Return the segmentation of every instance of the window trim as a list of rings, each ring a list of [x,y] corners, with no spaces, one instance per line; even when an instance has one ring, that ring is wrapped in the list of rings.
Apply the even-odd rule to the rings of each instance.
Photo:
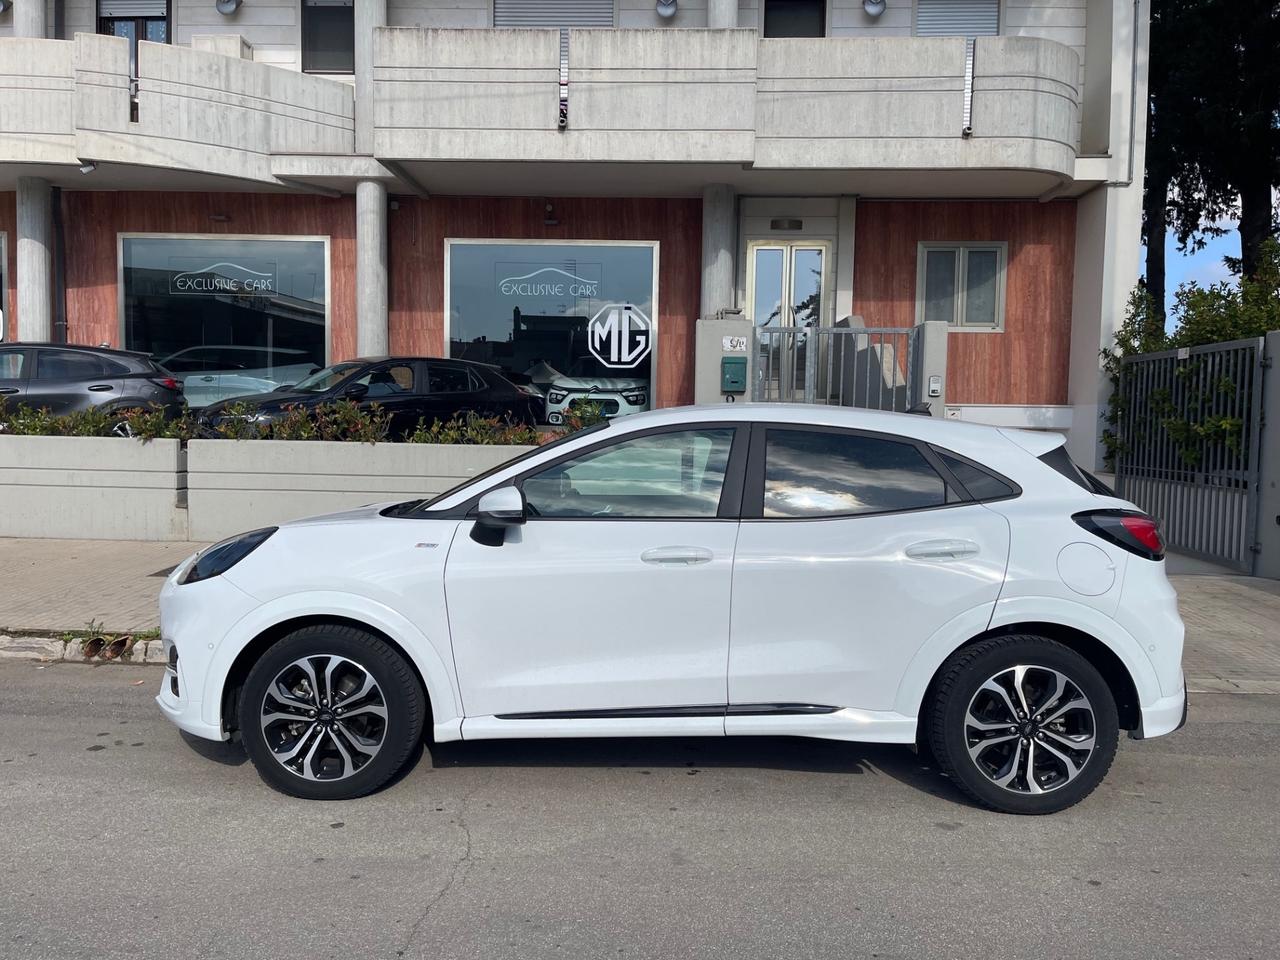
[[[307,63],[307,49],[305,41],[306,35],[305,22],[308,4],[305,0],[300,3],[298,26],[298,56],[299,72],[315,76],[354,76],[355,24],[355,15],[354,11],[357,0],[352,0],[352,11],[353,27],[352,34],[353,66],[351,70],[322,70],[309,67]]]
[[[333,266],[331,252],[331,237],[327,235],[237,234],[203,233],[119,232],[116,236],[117,342],[127,349],[127,325],[126,320],[123,252],[125,240],[143,239],[212,240],[241,241],[290,241],[322,243],[325,270],[324,285],[324,368],[335,362],[331,357],[333,308],[332,298]]]
[[[1008,273],[1008,241],[920,241],[917,245],[917,263],[915,297],[916,305],[916,325],[925,322],[926,299],[925,288],[927,254],[931,251],[955,251],[957,255],[956,287],[951,319],[948,323],[948,332],[983,333],[1004,333],[1006,321],[1006,293]],[[995,250],[997,254],[995,324],[965,325],[964,318],[967,301],[967,263],[969,252]]]
[[[628,517],[610,516],[588,517],[529,517],[528,522],[580,522],[585,521],[634,522],[685,522],[698,523],[732,521],[737,522],[740,518],[745,481],[751,423],[739,421],[698,421],[663,425],[619,434],[602,431],[602,439],[572,449],[550,459],[539,462],[500,482],[487,485],[454,507],[439,511],[423,510],[411,516],[420,519],[445,519],[474,520],[476,507],[480,499],[490,491],[512,485],[523,491],[523,483],[529,476],[567,461],[603,448],[643,437],[671,433],[718,429],[734,430],[716,517]]]
[[[912,437],[876,431],[826,425],[785,422],[760,421],[753,424],[742,502],[741,521],[768,523],[803,523],[858,519],[925,512],[972,504],[976,502],[946,469],[929,444]],[[801,517],[767,517],[763,515],[766,438],[769,429],[784,431],[828,433],[906,444],[916,449],[944,483],[945,501],[931,506]]]

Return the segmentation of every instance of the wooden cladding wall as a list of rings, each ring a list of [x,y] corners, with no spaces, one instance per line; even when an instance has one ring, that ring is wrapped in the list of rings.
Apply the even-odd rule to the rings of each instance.
[[[916,322],[917,243],[1003,241],[1008,243],[1004,333],[955,332],[949,337],[947,398],[950,403],[1045,405],[1067,404],[1075,235],[1076,202],[996,201],[859,201],[857,206],[854,263],[854,311],[869,326],[910,326]]]
[[[16,285],[16,247],[17,243],[16,220],[16,192],[0,193],[0,233],[4,238],[5,262],[3,266],[4,278],[5,302],[0,304],[4,315],[0,324],[0,339],[17,340],[16,307],[17,300]]]
[[[695,325],[699,308],[701,264],[701,201],[688,199],[553,199],[555,224],[547,224],[546,201],[540,199],[435,197],[427,200],[402,199],[390,216],[390,347],[394,353],[438,355],[443,354],[444,239],[642,240],[659,242],[657,404],[663,406],[692,403]]]
[[[117,284],[117,234],[122,233],[149,233],[326,236],[330,237],[330,352],[334,361],[350,357],[356,353],[355,314],[355,226],[354,199],[275,194],[181,193],[64,191],[63,196],[64,221],[66,225],[66,297],[68,338],[71,342],[122,345]]]

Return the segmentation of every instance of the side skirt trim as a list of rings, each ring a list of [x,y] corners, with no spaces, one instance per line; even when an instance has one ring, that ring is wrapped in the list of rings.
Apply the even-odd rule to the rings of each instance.
[[[625,708],[617,709],[532,712],[496,715],[495,719],[507,721],[534,720],[578,720],[745,716],[815,715],[835,713],[842,708],[825,705],[789,703],[761,703],[757,704],[703,705]]]

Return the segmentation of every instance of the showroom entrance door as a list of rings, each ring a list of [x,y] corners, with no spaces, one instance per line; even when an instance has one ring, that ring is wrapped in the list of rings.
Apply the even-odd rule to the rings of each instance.
[[[805,393],[816,385],[807,382],[822,365],[814,352],[822,348],[808,329],[828,324],[831,259],[831,246],[828,242],[812,240],[794,241],[762,240],[750,244],[748,250],[748,310],[757,330],[756,382],[752,398],[763,400],[782,400]]]

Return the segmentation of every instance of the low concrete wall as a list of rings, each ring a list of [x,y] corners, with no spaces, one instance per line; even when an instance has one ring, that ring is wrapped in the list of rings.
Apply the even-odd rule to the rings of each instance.
[[[0,536],[92,539],[189,540],[186,511],[181,504],[186,484],[186,455],[177,440],[157,440],[146,443],[121,438],[30,437],[0,436]]]
[[[249,529],[372,503],[431,496],[524,452],[529,447],[422,444],[365,444],[340,442],[192,440],[187,453],[191,540],[215,540]]]

